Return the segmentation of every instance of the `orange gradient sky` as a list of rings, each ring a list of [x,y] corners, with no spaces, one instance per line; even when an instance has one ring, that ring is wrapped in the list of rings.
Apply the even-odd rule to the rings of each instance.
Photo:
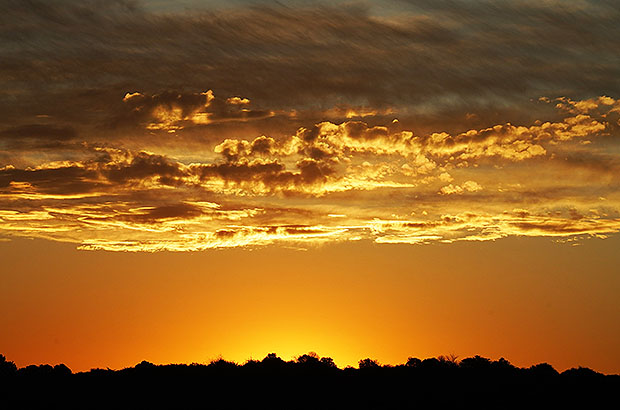
[[[462,358],[478,354],[495,359],[503,357],[522,367],[545,361],[562,370],[579,365],[617,374],[620,369],[618,308],[617,295],[620,290],[618,238],[588,241],[583,246],[571,247],[539,239],[505,239],[487,243],[466,243],[418,246],[382,245],[363,242],[324,246],[304,251],[282,249],[272,246],[251,251],[239,250],[150,254],[76,251],[71,245],[34,241],[0,242],[5,270],[12,273],[0,292],[3,354],[21,366],[34,363],[65,363],[75,371],[99,367],[123,368],[145,359],[155,363],[206,363],[219,356],[242,363],[249,358],[261,359],[271,351],[287,360],[309,351],[332,357],[340,367],[357,364],[359,359],[372,356],[382,363],[399,364],[412,356],[422,358],[453,354]]]
[[[478,0],[431,1],[423,0],[298,1],[36,0],[0,3],[0,237],[0,352],[19,365],[64,362],[74,370],[129,366],[145,359],[156,363],[206,362],[219,356],[240,362],[275,352],[287,359],[313,350],[344,367],[368,356],[390,364],[439,355],[504,357],[521,367],[547,361],[561,370],[580,365],[606,372],[620,373],[620,274],[619,265],[620,197],[620,11],[612,2],[580,1]]]

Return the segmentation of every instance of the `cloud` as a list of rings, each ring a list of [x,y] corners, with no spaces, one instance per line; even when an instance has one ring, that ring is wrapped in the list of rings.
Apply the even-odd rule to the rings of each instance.
[[[611,219],[601,218],[593,215],[576,218],[562,216],[536,215],[522,210],[516,214],[507,211],[497,215],[465,213],[454,215],[443,215],[438,219],[431,222],[425,221],[389,221],[375,220],[374,225],[375,241],[381,243],[403,243],[414,244],[435,242],[474,241],[495,240],[510,236],[569,237],[574,238],[580,235],[585,235],[604,238],[606,234],[617,233],[620,229],[620,218]]]
[[[79,123],[79,127],[96,128],[112,116],[121,123],[147,119],[159,95],[161,109],[148,125],[168,131],[186,121],[214,122],[263,118],[277,112],[297,112],[297,118],[344,107],[334,120],[398,113],[399,117],[439,119],[444,123],[489,109],[503,110],[517,119],[533,119],[523,110],[534,97],[563,95],[582,101],[603,90],[609,95],[620,95],[618,79],[618,10],[611,2],[595,1],[540,2],[509,0],[498,7],[494,1],[403,1],[397,3],[398,13],[375,14],[377,7],[358,5],[257,6],[250,8],[204,9],[164,14],[152,13],[135,1],[51,1],[4,2],[0,24],[4,47],[0,52],[1,90],[0,109],[10,121],[22,122],[41,113],[59,120]],[[188,107],[199,108],[199,94],[210,88],[223,97],[213,101],[212,110],[191,115]],[[140,92],[146,112],[125,114],[126,107],[138,102],[138,95],[123,102],[124,95]],[[269,108],[244,110],[256,100]],[[181,104],[180,120],[170,105]]]
[[[96,173],[78,166],[65,166],[65,167],[45,169],[33,169],[27,170],[11,168],[0,170],[0,190],[5,192],[10,191],[15,193],[31,191],[46,194],[63,194],[65,195],[87,193],[97,189],[97,183],[92,183],[96,178]]]
[[[125,105],[111,122],[115,126],[127,125],[144,127],[149,130],[162,130],[172,133],[187,127],[230,121],[246,121],[265,118],[276,115],[270,111],[250,109],[250,99],[235,97],[225,99],[216,97],[211,89],[200,93],[184,93],[167,92],[151,95],[146,95],[140,92],[126,93],[122,100]]]
[[[0,132],[0,137],[8,139],[12,139],[19,140],[40,138],[45,139],[45,138],[53,140],[67,140],[75,138],[76,134],[75,130],[70,127],[62,127],[51,124],[30,124],[12,127],[11,127]]]
[[[620,119],[619,11],[612,1],[508,1],[504,2],[452,0],[392,2],[395,12],[375,7],[373,2],[347,5],[263,6],[153,13],[133,1],[33,1],[0,3],[0,112],[4,113],[0,139],[0,237],[38,237],[74,243],[85,249],[177,251],[276,244],[313,244],[344,240],[367,240],[382,243],[420,243],[499,239],[508,236],[540,236],[563,240],[605,236],[619,231],[620,208],[619,151]]]
[[[154,178],[158,184],[175,186],[182,183],[181,178],[186,174],[181,166],[168,158],[164,156],[142,152],[132,152],[117,150],[102,149],[96,150],[102,154],[91,164],[100,174],[103,178],[112,183],[120,183],[120,184],[132,182],[139,183],[147,183]]]
[[[34,123],[10,127],[0,131],[0,149],[21,151],[26,150],[54,150],[70,148],[75,145],[75,141],[79,135],[73,127],[42,123]]]
[[[301,127],[292,135],[275,138],[262,135],[251,140],[227,138],[213,147],[210,161],[185,163],[165,155],[84,143],[70,155],[78,158],[52,161],[25,168],[5,167],[0,171],[0,186],[14,193],[26,190],[50,194],[76,194],[102,190],[163,188],[172,187],[200,188],[213,192],[252,195],[267,195],[279,192],[315,194],[384,187],[411,187],[440,181],[450,183],[438,188],[439,193],[448,194],[479,191],[482,185],[464,176],[462,185],[453,184],[455,169],[492,165],[499,167],[543,157],[569,164],[603,174],[605,168],[617,162],[614,156],[606,158],[574,142],[600,140],[608,132],[613,131],[607,121],[613,107],[606,99],[599,99],[600,105],[607,108],[596,116],[579,114],[554,122],[539,122],[529,126],[506,124],[461,133],[454,135],[444,132],[418,136],[408,130],[392,131],[386,126],[368,124],[360,121],[348,121],[338,124],[322,122],[308,128]],[[246,101],[236,96],[233,105],[247,105]],[[55,128],[45,128],[50,135],[63,135]],[[127,100],[142,99],[142,95],[129,94]],[[178,108],[183,112],[193,112],[189,102],[189,108]],[[17,129],[25,135],[29,127]],[[177,97],[167,95],[173,102]]]
[[[574,114],[585,114],[597,109],[600,107],[611,106],[611,111],[617,111],[620,107],[620,102],[608,96],[599,96],[601,97],[587,99],[578,101],[575,101],[567,97],[560,97],[555,99],[557,102],[556,107]]]
[[[458,194],[462,194],[465,192],[475,192],[479,191],[483,189],[477,182],[473,181],[467,181],[460,185],[456,185],[450,184],[442,187],[439,192],[444,195]]]

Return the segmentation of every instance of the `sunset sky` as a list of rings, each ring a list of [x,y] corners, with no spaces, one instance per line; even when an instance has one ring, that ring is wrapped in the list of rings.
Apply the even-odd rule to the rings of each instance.
[[[503,357],[522,367],[546,361],[560,370],[583,365],[607,373],[620,373],[620,10],[615,0],[392,0],[342,1],[0,0],[0,352],[18,365],[64,363],[75,371],[132,366],[143,360],[159,363],[207,362],[220,356],[240,363],[276,352],[286,360],[310,351],[330,357],[342,368],[368,356],[388,364],[441,355]]]

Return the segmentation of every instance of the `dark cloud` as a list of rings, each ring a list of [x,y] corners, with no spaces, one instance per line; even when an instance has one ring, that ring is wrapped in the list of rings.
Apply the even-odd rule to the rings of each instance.
[[[212,120],[262,118],[273,110],[313,110],[348,104],[376,107],[393,106],[424,119],[433,113],[450,111],[460,116],[473,111],[518,109],[531,97],[565,95],[578,98],[604,94],[620,95],[619,9],[613,1],[564,2],[502,1],[402,1],[402,14],[378,18],[365,6],[256,7],[159,15],[146,12],[138,3],[123,1],[5,1],[0,2],[0,83],[3,96],[0,111],[13,120],[43,113],[84,123],[100,124],[109,114],[124,110],[121,100],[125,93],[138,91],[174,103],[175,95],[182,95],[180,106],[194,106],[192,98],[208,88],[224,98],[213,103]],[[247,112],[226,102],[229,96],[246,97],[270,109]],[[141,119],[149,110],[131,113]]]
[[[274,114],[269,111],[251,108],[249,99],[237,97],[224,98],[214,95],[210,89],[204,92],[190,93],[182,93],[170,91],[152,95],[146,95],[139,92],[127,93],[123,99],[124,105],[118,107],[118,113],[114,114],[109,125],[113,128],[125,126],[135,127],[139,126],[151,129],[175,130],[191,127],[229,121],[246,121],[267,118]]]
[[[0,190],[7,192],[38,192],[48,194],[70,195],[75,194],[80,194],[92,192],[102,185],[96,181],[97,177],[97,173],[79,166],[58,167],[60,168],[27,170],[21,169],[4,169],[0,170]]]
[[[272,190],[292,188],[298,186],[309,185],[326,182],[327,177],[334,174],[334,170],[327,164],[308,158],[297,161],[298,171],[288,171],[283,164],[276,160],[267,162],[260,161],[212,164],[191,165],[190,170],[205,182],[214,181],[221,181],[227,184],[258,184],[257,188]]]
[[[205,112],[208,116],[209,121],[214,122],[235,120],[240,121],[244,121],[263,118],[273,115],[271,111],[250,109],[250,100],[238,97],[233,97],[225,99],[214,96],[210,100],[209,104]]]
[[[134,189],[146,190],[167,187],[195,188],[205,192],[214,189],[210,183],[241,187],[248,192],[273,192],[324,183],[335,171],[329,161],[320,161],[310,158],[301,158],[290,171],[279,159],[268,160],[258,159],[250,161],[244,158],[235,158],[223,163],[206,163],[185,165],[174,160],[167,156],[138,151],[103,148],[94,148],[90,150],[91,158],[84,158],[80,161],[52,163],[36,168],[16,168],[11,166],[0,168],[0,189],[9,194],[27,193],[32,194],[55,194],[59,195],[82,194],[97,191],[101,194],[108,193],[127,193]]]
[[[156,114],[158,109],[164,113],[177,109],[179,118],[176,120],[179,122],[195,112],[200,110],[205,107],[207,100],[206,95],[199,93],[187,93],[183,94],[172,91],[168,91],[153,95],[145,95],[138,92],[132,93],[127,93],[123,99],[123,104],[118,103],[118,112],[109,124],[113,127],[124,126],[134,126],[141,125],[145,126],[154,121],[157,121]]]
[[[203,214],[203,210],[197,206],[185,203],[164,205],[151,208],[142,213],[130,215],[124,215],[117,219],[139,223],[152,223],[163,220],[172,219],[185,220],[197,217]]]
[[[310,184],[318,182],[325,182],[328,176],[333,174],[334,170],[328,165],[320,162],[313,159],[304,159],[299,161],[297,165],[301,172],[300,173],[301,180],[305,183]]]
[[[0,148],[8,149],[17,151],[26,150],[39,149],[50,150],[67,148],[74,149],[80,149],[75,144],[78,135],[76,130],[72,127],[66,126],[60,126],[52,124],[28,124],[10,127],[0,131]]]
[[[372,140],[380,138],[385,138],[388,134],[388,129],[385,127],[369,127],[365,122],[357,121],[350,121],[345,124],[345,129],[348,136],[355,139],[361,139]]]
[[[20,126],[13,127],[0,131],[0,137],[2,138],[19,140],[37,138],[55,140],[67,140],[75,138],[77,135],[75,130],[70,127],[62,127],[46,124],[29,124]]]
[[[206,180],[213,178],[221,179],[232,182],[243,182],[257,180],[281,178],[286,179],[284,175],[285,171],[284,165],[276,161],[272,162],[240,163],[209,164],[205,164],[192,167],[193,170],[199,175],[201,179]]]
[[[26,192],[65,195],[87,193],[97,191],[108,191],[113,192],[128,185],[148,183],[154,180],[156,184],[173,186],[183,184],[182,178],[187,175],[181,165],[164,156],[142,152],[112,151],[99,150],[95,159],[88,159],[68,165],[52,165],[37,169],[28,168],[24,169],[19,169],[11,167],[0,169],[0,188],[13,193]]]
[[[573,170],[586,170],[608,176],[617,182],[620,182],[620,158],[610,153],[600,153],[583,150],[580,152],[572,152],[562,156],[555,157],[553,160],[559,164],[563,165]]]
[[[253,140],[251,146],[251,154],[266,155],[270,155],[273,151],[275,142],[273,138],[265,137],[264,135]]]
[[[132,181],[140,182],[149,178],[157,178],[158,182],[164,185],[177,185],[181,183],[178,179],[185,175],[185,171],[181,170],[179,164],[162,155],[149,154],[144,152],[137,152],[128,162],[110,162],[99,165],[100,172],[111,182],[118,183],[124,183]]]

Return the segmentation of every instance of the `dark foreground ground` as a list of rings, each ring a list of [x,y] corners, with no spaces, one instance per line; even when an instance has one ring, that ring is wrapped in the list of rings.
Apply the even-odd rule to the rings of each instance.
[[[586,368],[572,369],[559,373],[547,364],[540,364],[526,369],[513,366],[505,360],[492,361],[478,356],[459,361],[442,357],[422,360],[411,358],[406,364],[395,366],[382,366],[370,359],[361,360],[358,368],[338,369],[331,359],[310,355],[300,356],[296,361],[284,362],[273,353],[261,361],[249,361],[242,365],[220,360],[204,365],[155,365],[145,362],[122,370],[96,369],[74,374],[64,365],[51,366],[47,365],[33,366],[17,369],[0,354],[0,409],[23,408],[128,408],[281,409],[341,409],[448,408],[609,408],[617,405],[620,392],[620,376],[601,374]]]

